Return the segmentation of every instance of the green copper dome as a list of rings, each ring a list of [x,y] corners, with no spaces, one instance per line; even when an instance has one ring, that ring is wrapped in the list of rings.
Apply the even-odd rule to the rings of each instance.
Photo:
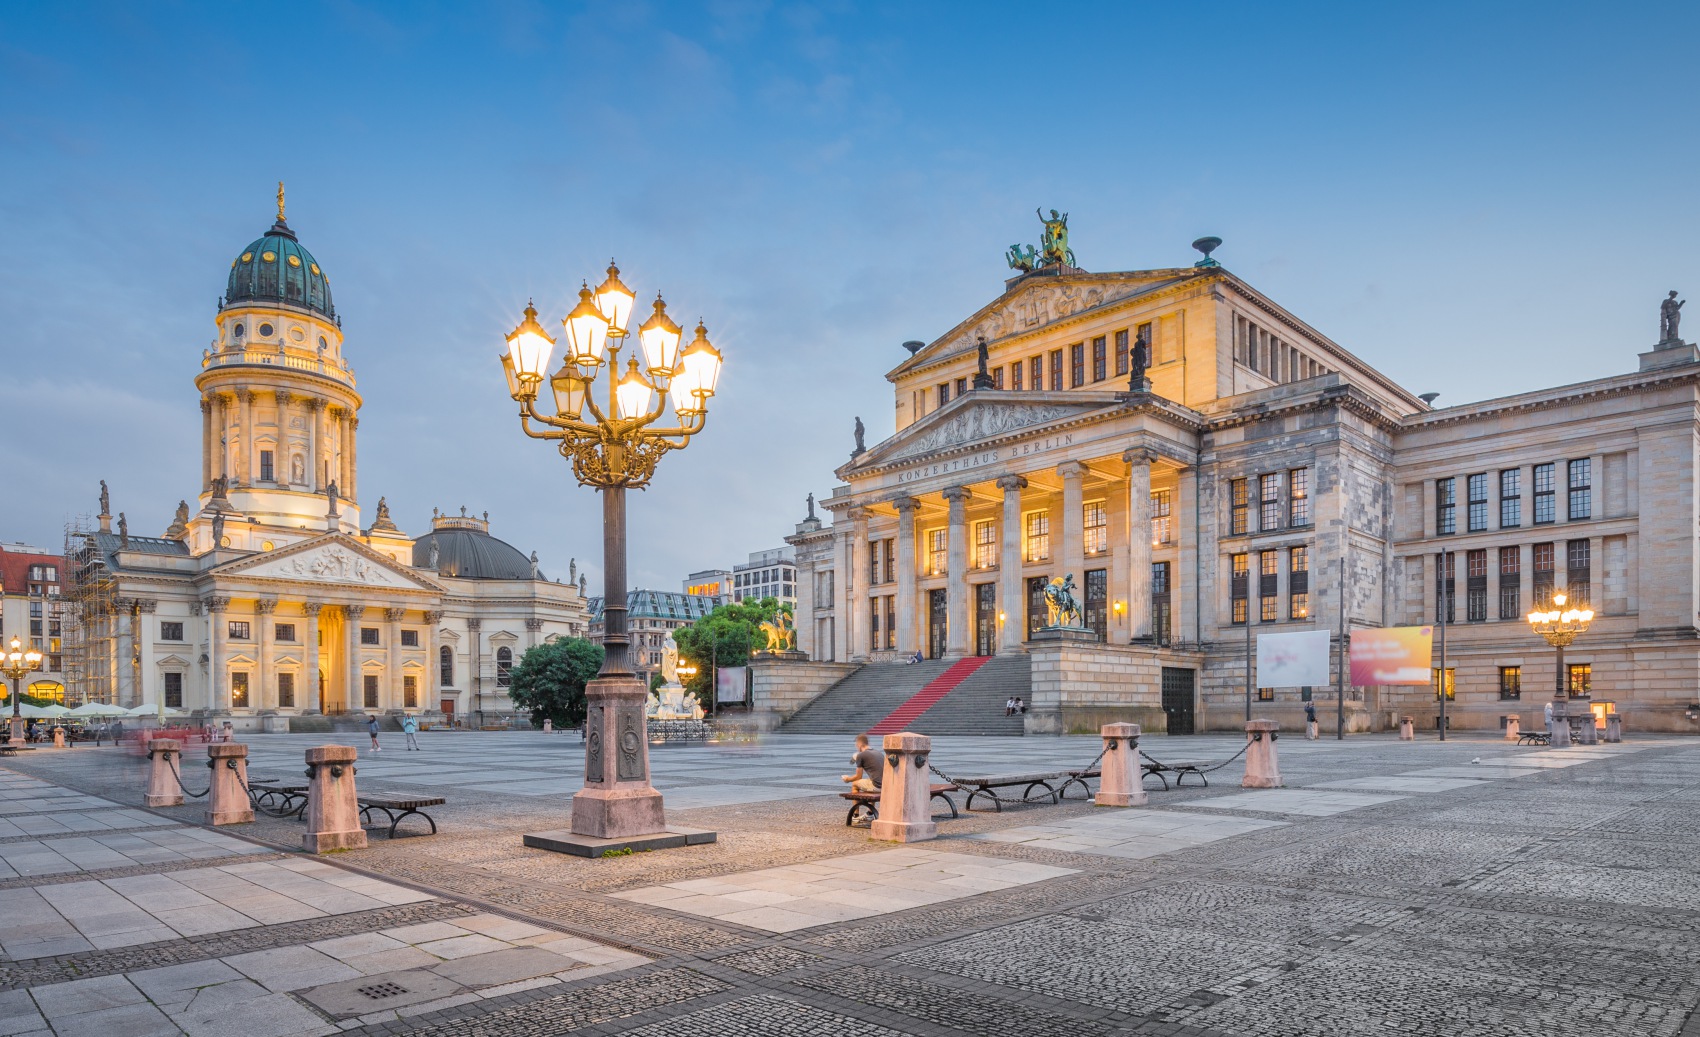
[[[295,234],[280,216],[265,235],[249,244],[232,263],[224,303],[225,307],[251,302],[263,304],[285,304],[318,312],[334,320],[335,312],[327,278],[312,256],[298,241]]]

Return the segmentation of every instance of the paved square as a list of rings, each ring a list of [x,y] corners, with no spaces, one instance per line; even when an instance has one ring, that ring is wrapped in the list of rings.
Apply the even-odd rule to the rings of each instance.
[[[1320,791],[1308,789],[1263,789],[1201,800],[1189,804],[1190,809],[1227,809],[1323,817],[1399,800],[1403,796]]]
[[[979,835],[975,839],[1110,857],[1140,859],[1201,845],[1258,830],[1284,826],[1283,821],[1203,815],[1181,811],[1106,808],[1095,814],[1049,824],[1021,826]]]

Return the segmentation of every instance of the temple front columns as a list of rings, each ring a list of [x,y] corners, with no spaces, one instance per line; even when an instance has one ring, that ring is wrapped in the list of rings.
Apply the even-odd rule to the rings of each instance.
[[[1026,636],[1025,599],[1023,584],[1021,538],[1022,533],[1021,492],[1027,485],[1026,479],[1018,475],[1009,475],[998,478],[996,485],[1003,491],[1002,536],[1000,564],[1000,611],[1005,615],[999,635],[999,652],[1004,653],[1020,653]]]
[[[906,656],[912,656],[919,647],[916,617],[917,591],[915,587],[916,565],[915,514],[920,504],[914,497],[901,497],[893,502],[898,514],[898,532],[896,540],[896,578],[897,582],[896,621],[896,649]]]
[[[946,657],[959,658],[970,654],[969,586],[967,579],[969,572],[969,556],[966,508],[969,492],[964,486],[945,489],[941,494],[948,503],[947,592],[947,620]]]
[[[1057,466],[1056,471],[1063,481],[1063,498],[1061,522],[1061,549],[1059,557],[1064,575],[1074,575],[1077,598],[1084,595],[1083,479],[1088,469],[1086,465],[1078,461],[1068,461]]]
[[[1148,643],[1152,639],[1151,592],[1152,541],[1150,496],[1151,492],[1151,465],[1156,456],[1149,448],[1134,448],[1123,453],[1123,459],[1129,466],[1127,491],[1128,537],[1128,611],[1131,642]]]

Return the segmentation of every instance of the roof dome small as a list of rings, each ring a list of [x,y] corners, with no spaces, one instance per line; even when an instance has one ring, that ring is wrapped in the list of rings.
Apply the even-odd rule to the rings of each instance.
[[[488,521],[464,515],[460,516],[438,515],[433,517],[433,530],[417,539],[413,548],[413,565],[424,568],[430,565],[433,544],[437,547],[436,571],[444,576],[467,579],[532,580],[532,564],[530,559],[515,547],[488,534]]]

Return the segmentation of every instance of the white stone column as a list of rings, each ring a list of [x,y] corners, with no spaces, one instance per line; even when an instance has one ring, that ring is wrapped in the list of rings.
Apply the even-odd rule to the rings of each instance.
[[[346,683],[346,700],[343,704],[344,711],[357,711],[365,709],[365,704],[360,632],[362,621],[369,608],[364,606],[344,605],[343,609],[346,617],[348,652],[348,663]]]
[[[324,432],[324,421],[327,401],[322,398],[315,397],[309,400],[309,420],[308,475],[307,484],[315,492],[323,493],[326,486],[323,459],[325,437]]]
[[[213,410],[213,403],[210,398],[203,396],[200,401],[202,416],[202,481],[202,491],[208,491],[211,486],[211,481],[215,474],[213,461],[215,445],[214,441]]]
[[[346,491],[345,496],[352,502],[358,502],[357,471],[357,431],[359,424],[359,418],[350,411],[348,418],[346,446],[345,447]]]
[[[285,390],[276,390],[274,394],[275,402],[275,421],[274,466],[273,481],[280,487],[290,487],[290,463],[292,454],[289,436],[289,427],[290,407],[293,397],[291,393]]]
[[[351,434],[350,426],[351,416],[349,410],[343,409],[338,418],[338,436],[337,473],[336,477],[339,487],[339,494],[352,502],[353,496],[349,491],[351,484],[349,465]]]
[[[1063,481],[1063,491],[1060,562],[1063,573],[1058,575],[1072,574],[1076,581],[1076,595],[1084,599],[1083,478],[1087,470],[1083,462],[1069,461],[1058,465],[1056,471]]]
[[[832,605],[835,630],[833,642],[833,660],[840,662],[850,661],[853,654],[847,631],[848,627],[847,615],[851,606],[850,581],[849,577],[852,555],[850,544],[851,535],[847,522],[843,522],[843,528],[837,528],[834,543],[834,584],[832,596]]]
[[[1026,599],[1023,577],[1021,491],[1027,484],[1026,478],[1018,475],[1007,475],[998,479],[996,485],[1003,491],[1002,538],[1000,565],[1000,608],[1005,617],[999,637],[1000,651],[1004,653],[1020,653],[1026,636]]]
[[[405,708],[400,642],[401,638],[401,623],[406,613],[405,608],[385,608],[384,615],[388,625],[385,634],[387,641],[386,679],[383,684],[387,689],[388,703],[381,697],[379,709]]]
[[[1128,608],[1130,640],[1135,643],[1149,643],[1153,636],[1151,601],[1152,537],[1150,500],[1151,466],[1156,454],[1147,448],[1135,448],[1124,452],[1123,459],[1129,466],[1127,511],[1129,516],[1128,563]],[[1171,611],[1174,591],[1171,586]]]
[[[305,655],[307,670],[306,678],[297,690],[297,708],[303,712],[316,713],[321,711],[321,693],[320,676],[322,664],[318,622],[318,617],[323,606],[320,602],[310,601],[302,604],[302,614],[305,619],[306,650]]]
[[[225,640],[227,635],[227,625],[226,616],[230,601],[230,597],[214,597],[207,600],[205,605],[209,626],[209,684],[208,705],[214,712],[227,712],[230,707],[228,681],[224,672],[226,664]]]
[[[251,486],[254,481],[254,459],[255,455],[253,429],[254,425],[254,415],[253,392],[246,388],[240,388],[236,391],[240,407],[241,431],[240,435],[241,451],[238,462],[240,483],[244,486]]]
[[[217,429],[219,461],[217,467],[217,475],[229,479],[233,474],[231,470],[231,396],[225,392],[217,395],[218,412]]]
[[[965,487],[958,486],[945,489],[942,495],[948,503],[947,620],[946,657],[960,658],[970,654],[969,586],[967,580],[969,570],[968,533],[966,518],[966,503],[970,495]]]
[[[895,543],[897,588],[896,613],[896,648],[901,653],[911,656],[920,648],[916,615],[918,592],[916,584],[916,566],[917,546],[915,536],[915,514],[920,504],[914,497],[898,497],[894,502],[898,516],[898,531]]]
[[[845,612],[842,627],[846,641],[847,657],[853,661],[868,659],[867,626],[864,617],[867,599],[865,578],[862,564],[867,553],[868,516],[864,508],[855,508],[850,511],[851,532],[845,548],[845,568],[841,574],[844,581]]]
[[[135,600],[126,598],[119,598],[114,602],[118,617],[117,628],[117,650],[114,704],[129,707],[134,705],[134,674],[133,661],[135,650],[134,630],[135,626],[134,616]]]
[[[256,711],[277,706],[275,691],[272,687],[275,683],[274,668],[275,629],[273,617],[278,601],[274,598],[261,598],[256,601],[256,621],[257,669],[254,686],[250,688],[250,707]]]
[[[534,648],[539,644],[543,623],[542,619],[533,617],[525,619],[525,628],[527,632],[527,649]]]
[[[426,679],[423,692],[425,698],[419,707],[424,710],[435,710],[440,706],[441,684],[440,650],[438,636],[439,626],[444,615],[444,611],[426,611],[424,615],[427,626],[427,658]]]
[[[132,706],[157,702],[161,699],[154,686],[158,680],[155,669],[153,616],[157,607],[157,599],[140,599],[136,602],[138,615],[133,627],[138,647],[139,664],[137,669],[138,681],[135,692],[136,700],[125,705]]]

